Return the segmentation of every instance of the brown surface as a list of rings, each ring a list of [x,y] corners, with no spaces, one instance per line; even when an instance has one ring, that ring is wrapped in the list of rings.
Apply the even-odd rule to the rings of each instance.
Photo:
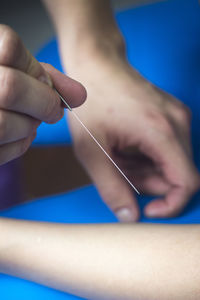
[[[45,147],[43,148],[32,148],[24,155],[23,160],[23,168],[22,174],[25,196],[25,201],[42,196],[65,192],[70,190],[90,183],[91,182],[84,170],[80,165],[75,156],[71,147]]]

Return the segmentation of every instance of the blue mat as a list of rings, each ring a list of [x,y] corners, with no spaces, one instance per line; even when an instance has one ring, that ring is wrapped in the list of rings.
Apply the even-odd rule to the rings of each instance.
[[[121,12],[117,14],[117,21],[127,41],[129,61],[147,78],[158,86],[176,96],[189,106],[193,112],[192,135],[192,140],[196,165],[200,168],[200,104],[199,100],[200,92],[199,84],[200,80],[200,10],[197,0],[171,0]],[[69,193],[36,200],[30,203],[18,206],[3,212],[0,215],[10,217],[22,219],[72,223],[93,223],[116,222],[115,217],[103,203],[94,187],[90,186]],[[64,299],[75,300],[80,298],[53,290],[27,281],[4,275],[0,275],[0,293],[1,299],[8,300],[39,300],[47,299],[60,300]],[[59,144],[71,142],[70,135],[66,124],[63,119],[59,125],[41,125],[40,134],[34,143],[41,144]],[[192,200],[181,216],[168,220],[148,220],[143,215],[140,222],[178,223],[183,224],[189,223],[200,224],[200,193]],[[57,51],[57,42],[53,40],[43,48],[37,56],[39,60],[48,62],[61,69],[60,63]],[[141,209],[150,199],[141,197],[139,201]]]

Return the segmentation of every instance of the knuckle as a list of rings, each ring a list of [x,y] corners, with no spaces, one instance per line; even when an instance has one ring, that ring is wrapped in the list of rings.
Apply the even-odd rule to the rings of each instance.
[[[42,62],[39,63],[44,67],[51,68],[52,66],[50,63]]]
[[[180,122],[185,123],[190,123],[191,119],[191,112],[190,110],[187,106],[183,105],[179,106],[181,107],[176,107],[175,111],[176,115],[176,117]]]
[[[14,101],[16,93],[17,93],[17,79],[14,73],[11,69],[7,69],[2,67],[0,67],[0,84],[1,88],[0,97],[0,106],[3,108],[10,108],[12,105]]]
[[[6,113],[1,110],[0,111],[0,141],[3,141],[5,139],[6,135],[6,125],[7,121],[6,117]]]
[[[185,191],[190,195],[192,195],[197,192],[197,191],[200,187],[200,175],[196,172],[195,174],[193,171],[192,176],[190,173],[190,176],[186,179],[185,177],[185,182],[184,187]]]
[[[154,128],[163,135],[169,138],[173,138],[174,136],[174,132],[173,127],[169,119],[163,113],[159,112],[151,112],[150,114],[149,112],[147,117],[149,121],[149,125],[153,128]]]
[[[200,175],[199,174],[195,174],[192,180],[191,184],[191,188],[194,193],[200,188]]]
[[[16,62],[19,58],[21,51],[22,47],[22,43],[21,40],[15,31],[13,30],[8,26],[3,26],[1,29],[1,33],[3,36],[2,40],[2,44],[0,48],[0,64],[9,66]]]

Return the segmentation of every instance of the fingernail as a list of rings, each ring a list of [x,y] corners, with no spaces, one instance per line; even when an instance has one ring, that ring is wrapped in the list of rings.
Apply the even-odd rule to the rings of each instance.
[[[145,211],[145,215],[150,218],[154,218],[157,217],[158,212],[156,210],[152,209],[147,209],[149,210]]]
[[[51,79],[49,75],[46,73],[45,75],[41,75],[38,79],[40,81],[50,86],[51,87],[53,87],[53,84]]]
[[[137,219],[136,214],[135,216],[134,212],[127,208],[123,208],[119,210],[116,213],[117,218],[122,222],[135,222]]]

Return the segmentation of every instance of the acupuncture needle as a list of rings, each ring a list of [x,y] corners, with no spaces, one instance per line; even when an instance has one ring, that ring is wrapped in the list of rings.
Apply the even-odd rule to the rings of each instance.
[[[66,101],[55,88],[54,89],[62,101],[67,107],[71,113],[72,113],[75,118],[81,125],[94,141],[104,153],[107,157],[112,163],[116,168],[129,184],[137,193],[139,196],[140,194],[140,192],[138,190],[132,183],[120,168],[110,156],[107,152],[99,142],[93,135],[83,122]]]

